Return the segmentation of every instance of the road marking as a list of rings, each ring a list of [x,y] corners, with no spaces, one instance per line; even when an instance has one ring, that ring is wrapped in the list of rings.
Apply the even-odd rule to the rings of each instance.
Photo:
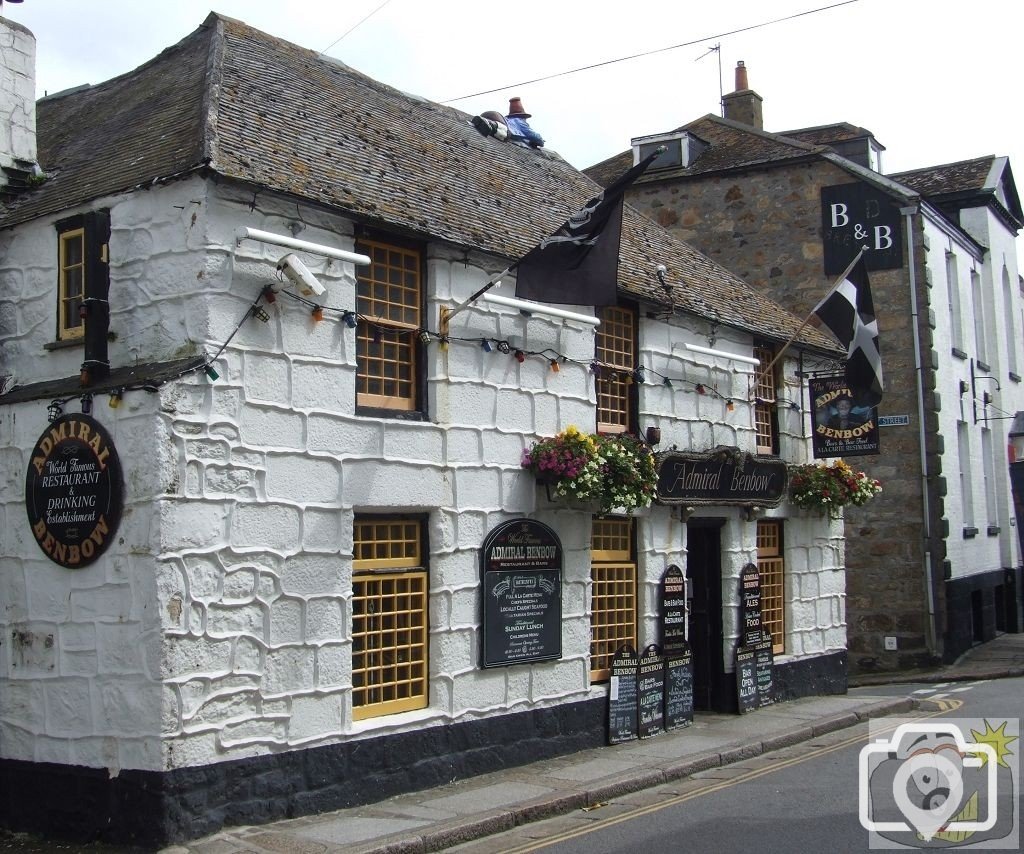
[[[847,747],[858,742],[866,742],[867,738],[863,733],[845,739],[834,745],[814,749],[803,754],[760,769],[755,769],[731,779],[713,782],[703,788],[669,798],[656,804],[636,808],[618,816],[597,820],[590,826],[569,831],[538,841],[533,841],[518,847],[504,849],[504,854],[525,854],[543,849],[555,844],[577,838],[631,820],[642,817],[705,795],[714,793],[756,779],[784,768],[790,767]],[[940,715],[962,706],[962,700],[947,700],[940,703],[941,709],[915,716],[912,720],[922,720]],[[893,723],[880,728],[871,734],[876,737],[896,730],[898,724]],[[906,722],[906,718],[901,718],[901,723]]]
[[[918,689],[912,692],[914,694],[929,694],[935,692],[936,688],[924,688],[922,689]]]
[[[960,693],[965,692],[970,690],[975,686],[973,684],[963,687],[952,689],[951,693]]]

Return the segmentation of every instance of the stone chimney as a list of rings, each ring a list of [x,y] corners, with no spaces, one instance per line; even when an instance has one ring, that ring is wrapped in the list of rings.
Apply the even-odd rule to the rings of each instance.
[[[38,172],[36,138],[35,79],[36,39],[29,30],[16,22],[0,17],[0,195],[12,193],[25,186],[29,177]]]
[[[757,93],[748,88],[747,70],[743,61],[738,61],[735,73],[735,91],[723,96],[723,114],[725,118],[763,130],[762,99]]]

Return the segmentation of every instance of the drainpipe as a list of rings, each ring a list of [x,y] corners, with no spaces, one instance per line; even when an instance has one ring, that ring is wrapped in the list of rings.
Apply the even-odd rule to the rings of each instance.
[[[905,217],[905,229],[906,233],[913,334],[918,411],[924,548],[924,576],[926,581],[928,618],[927,635],[928,648],[933,656],[938,656],[938,643],[936,629],[935,589],[930,546],[931,534],[927,468],[926,434],[923,371],[921,352],[919,316],[916,288],[916,275],[913,236],[913,216],[918,213],[918,207],[904,207],[899,210]]]

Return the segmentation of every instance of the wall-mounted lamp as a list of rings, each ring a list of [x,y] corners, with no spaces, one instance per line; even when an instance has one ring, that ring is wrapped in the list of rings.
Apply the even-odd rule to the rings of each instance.
[[[690,351],[751,365],[756,366],[760,365],[760,360],[755,358],[707,347],[684,342],[684,348]]]
[[[648,445],[657,446],[661,441],[662,435],[660,426],[647,426],[645,433],[645,437]]]
[[[323,256],[362,265],[369,265],[372,261],[368,256],[298,239],[247,227],[243,227],[236,232],[236,242],[246,239],[250,239],[260,242],[267,243]]]
[[[585,324],[596,327],[600,325],[600,319],[595,317],[552,307],[544,304],[507,297],[485,292],[482,296],[483,301],[494,304],[513,308],[533,314],[543,315]]]

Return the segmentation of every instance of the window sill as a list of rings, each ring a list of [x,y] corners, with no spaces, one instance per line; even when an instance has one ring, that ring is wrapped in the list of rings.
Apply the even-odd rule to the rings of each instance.
[[[382,408],[363,407],[357,406],[355,414],[360,417],[425,422],[429,420],[423,412],[413,410],[402,410]]]
[[[986,373],[991,373],[991,369],[989,365],[986,361],[981,359],[976,359],[976,367],[977,369]]]
[[[72,339],[57,340],[43,344],[43,349],[50,351],[84,346],[84,338],[76,338]]]
[[[1009,373],[1008,371],[1008,376],[1011,381],[1015,383],[1021,383],[1021,376],[1011,370]]]
[[[970,539],[976,537],[980,530],[976,527],[970,526],[965,526],[963,529],[963,539]]]
[[[968,357],[967,353],[955,346],[951,348],[951,352],[954,357],[964,360],[966,360]]]
[[[1001,530],[1000,526],[996,525],[989,525],[987,528],[987,536],[997,536],[1000,534]]]

